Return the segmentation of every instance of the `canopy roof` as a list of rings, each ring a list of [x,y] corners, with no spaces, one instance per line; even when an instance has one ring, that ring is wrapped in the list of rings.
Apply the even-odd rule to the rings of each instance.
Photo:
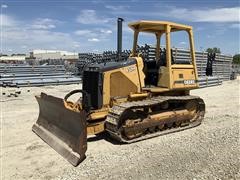
[[[142,21],[133,22],[128,24],[129,27],[134,30],[138,29],[140,31],[145,32],[149,32],[151,33],[165,31],[166,27],[166,25],[170,25],[171,29],[171,31],[175,31],[188,30],[192,29],[192,27],[187,25],[180,24],[166,21],[154,21],[140,20]]]

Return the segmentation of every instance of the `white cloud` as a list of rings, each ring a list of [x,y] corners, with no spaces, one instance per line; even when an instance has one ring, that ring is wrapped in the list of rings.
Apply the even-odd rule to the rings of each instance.
[[[79,48],[81,46],[77,43],[73,45],[75,46],[73,47]]]
[[[106,34],[112,34],[112,30],[102,29],[101,28],[100,32]]]
[[[186,45],[187,43],[184,41],[182,41],[178,44],[182,45]]]
[[[208,34],[207,37],[208,38],[212,38],[216,36]]]
[[[97,38],[91,38],[87,40],[90,42],[97,42],[101,41]]]
[[[103,17],[97,15],[95,10],[83,10],[79,13],[81,14],[77,17],[77,22],[84,24],[103,24],[107,23],[112,19]]]
[[[3,26],[12,26],[17,25],[17,22],[14,20],[15,19],[9,16],[4,14],[0,14],[0,25]]]
[[[8,8],[8,5],[4,4],[3,5],[2,3],[1,8]]]
[[[136,12],[128,10],[116,11],[112,11],[111,13],[118,15],[120,14],[126,16],[126,15],[130,16],[139,17],[147,17],[153,19],[158,19],[162,17],[172,18],[179,19],[183,21],[200,22],[217,22],[221,23],[228,22],[239,22],[240,20],[240,7],[233,7],[223,8],[225,7],[219,8],[200,8],[196,9],[184,8],[180,8],[169,6],[165,6],[164,9],[166,9],[161,11],[154,9],[150,10],[152,11],[147,11],[144,13],[140,12]],[[162,4],[160,8],[163,8]]]
[[[9,48],[14,53],[20,52],[27,53],[35,49],[55,49],[62,50],[83,52],[90,51],[96,48],[95,45],[96,42],[105,42],[109,41],[109,37],[112,33],[111,28],[105,28],[109,26],[105,26],[98,28],[84,29],[80,29],[72,33],[60,32],[58,25],[63,22],[55,19],[45,18],[39,18],[31,20],[22,20],[9,14],[7,16],[2,14],[3,24],[4,25],[1,29],[2,33],[1,35],[3,47],[3,52],[10,54]],[[105,49],[108,45],[100,47]]]
[[[80,36],[87,35],[88,36],[93,34],[93,32],[89,30],[78,30],[74,32],[75,34]]]
[[[229,26],[232,28],[239,28],[240,30],[240,23],[236,23]]]
[[[2,33],[1,34],[3,48],[3,52],[9,52],[9,49],[12,49],[13,52],[20,52],[24,51],[27,52],[33,49],[52,49],[53,47],[57,49],[74,50],[81,45],[74,39],[72,35],[67,33],[55,31],[49,31],[52,30],[53,26],[50,26],[50,22],[58,22],[57,20],[43,19],[39,19],[32,21],[21,21],[11,16],[2,15],[3,23],[3,28],[1,28]],[[46,25],[46,27],[42,26],[36,26],[36,22],[42,22],[42,25]]]
[[[47,48],[54,44],[55,46],[60,47],[74,46],[74,41],[70,35],[66,33],[58,32],[53,32],[46,30],[36,30],[24,28],[20,27],[22,28],[6,29],[3,33],[3,46],[8,47],[6,46],[11,46],[17,48],[17,47],[21,47],[23,43],[26,47],[36,48]]]
[[[239,13],[240,11],[240,7],[234,7],[230,8],[217,8],[213,9],[207,8],[209,9],[194,10],[183,8],[171,8],[169,9],[171,10],[166,13],[161,13],[161,15],[169,17],[172,17],[183,20],[197,22],[239,22],[240,17]]]
[[[92,30],[85,29],[81,30],[78,30],[74,32],[74,34],[80,36],[78,37],[84,39],[82,40],[86,40],[86,39],[91,42],[96,42],[102,40],[100,41],[104,40],[107,40],[110,34],[112,34],[112,31],[108,29],[94,29]]]
[[[97,49],[93,49],[93,52],[95,53],[99,53],[101,52]]]
[[[124,10],[129,8],[129,6],[124,6],[120,5],[118,6],[106,5],[105,8],[115,11]]]
[[[206,29],[205,27],[200,26],[193,29],[196,31],[202,31]]]
[[[31,27],[35,29],[52,29],[56,28],[56,24],[59,22],[56,20],[55,20],[47,18],[40,18],[36,19],[33,23]]]

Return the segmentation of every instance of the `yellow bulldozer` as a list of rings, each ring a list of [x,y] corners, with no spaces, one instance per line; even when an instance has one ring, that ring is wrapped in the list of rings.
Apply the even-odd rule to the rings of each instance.
[[[86,158],[85,153],[87,149],[87,136],[107,132],[112,138],[123,143],[130,143],[158,136],[183,130],[197,126],[202,122],[205,112],[205,105],[203,100],[199,97],[190,95],[190,90],[198,88],[198,78],[195,57],[193,34],[192,27],[176,23],[163,21],[137,21],[129,24],[129,27],[134,31],[133,46],[130,57],[125,61],[114,62],[102,64],[93,64],[88,66],[83,73],[82,89],[70,91],[63,99],[42,93],[40,96],[36,96],[40,109],[39,116],[37,122],[33,125],[32,130],[41,138],[73,165],[76,166]],[[190,46],[190,61],[187,63],[175,62],[171,50],[171,34],[179,31],[185,31],[188,37]],[[150,61],[144,59],[142,55],[137,52],[138,38],[141,33],[147,33],[156,37],[156,52],[155,59]],[[76,103],[68,100],[70,96],[80,92],[79,99]],[[165,50],[160,51],[160,41],[164,34],[165,40]],[[121,36],[122,30],[118,28],[118,36]],[[121,40],[119,40],[119,46],[118,50],[121,50]],[[119,27],[121,27],[122,20],[119,20]]]

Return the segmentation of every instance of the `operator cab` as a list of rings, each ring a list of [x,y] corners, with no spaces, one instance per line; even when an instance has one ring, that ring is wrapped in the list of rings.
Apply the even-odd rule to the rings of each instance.
[[[139,36],[145,33],[148,33],[155,36],[155,43],[156,41],[155,51],[152,55],[154,54],[155,58],[150,60],[143,57],[144,64],[145,84],[145,88],[163,88],[168,90],[175,89],[185,89],[189,87],[189,89],[196,88],[197,86],[197,75],[195,63],[195,55],[194,48],[192,31],[192,27],[180,24],[170,22],[162,21],[138,21],[138,22],[129,23],[129,27],[134,30],[134,37],[132,53],[132,57],[138,57],[137,50],[137,45],[139,41]],[[190,45],[190,52],[188,61],[183,61],[180,59],[176,59],[176,54],[175,50],[171,48],[171,39],[172,33],[179,32],[179,31],[183,32],[184,31]],[[185,80],[189,80],[190,84],[184,84]],[[166,41],[161,44],[161,39]],[[164,36],[166,38],[161,38]]]
[[[149,87],[153,86],[157,86],[158,82],[159,74],[160,67],[166,67],[166,49],[164,48],[160,48],[159,51],[160,51],[159,54],[160,54],[158,58],[160,59],[157,59],[156,54],[156,48],[155,51],[155,57],[152,59],[146,59],[143,55],[144,67],[144,73],[146,77],[145,78],[145,86],[149,86]]]

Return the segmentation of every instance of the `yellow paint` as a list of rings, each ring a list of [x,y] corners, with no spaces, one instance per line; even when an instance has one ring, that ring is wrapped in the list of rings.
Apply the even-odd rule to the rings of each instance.
[[[143,98],[148,96],[148,93],[140,93],[136,94],[131,94],[129,95],[130,99],[134,99]]]
[[[104,109],[104,111],[100,111],[100,112],[95,111],[89,115],[90,120],[102,119],[106,117],[108,113],[108,109]]]
[[[165,93],[176,95],[184,93],[189,95],[189,90],[194,89],[198,87],[197,80],[197,70],[195,60],[195,56],[193,36],[192,27],[190,26],[164,21],[137,21],[129,24],[129,27],[134,30],[133,50],[129,58],[136,62],[135,64],[107,71],[103,73],[103,106],[106,109],[96,110],[91,112],[88,128],[88,134],[94,134],[104,131],[104,126],[99,124],[94,124],[94,120],[98,119],[102,119],[102,123],[104,123],[104,118],[107,116],[109,108],[116,104],[120,104],[124,102],[144,98],[150,95],[157,95]],[[166,36],[166,66],[161,66],[158,71],[159,73],[157,87],[145,87],[144,63],[142,57],[136,52],[139,32],[146,32],[155,34],[156,38],[156,47],[158,52],[160,48],[160,43],[161,37],[164,33]],[[188,33],[192,60],[192,64],[171,64],[171,33],[176,31],[185,31]],[[157,53],[155,57],[159,58],[161,54]]]
[[[105,131],[104,122],[99,122],[101,123],[93,123],[87,126],[87,135],[93,135],[98,134],[104,131]]]
[[[136,30],[143,32],[147,32],[152,33],[163,31],[165,30],[165,26],[171,26],[173,29],[173,31],[188,30],[192,29],[192,27],[187,25],[180,24],[166,21],[149,21],[143,20],[145,21],[140,21],[129,23],[128,26],[135,31]]]

